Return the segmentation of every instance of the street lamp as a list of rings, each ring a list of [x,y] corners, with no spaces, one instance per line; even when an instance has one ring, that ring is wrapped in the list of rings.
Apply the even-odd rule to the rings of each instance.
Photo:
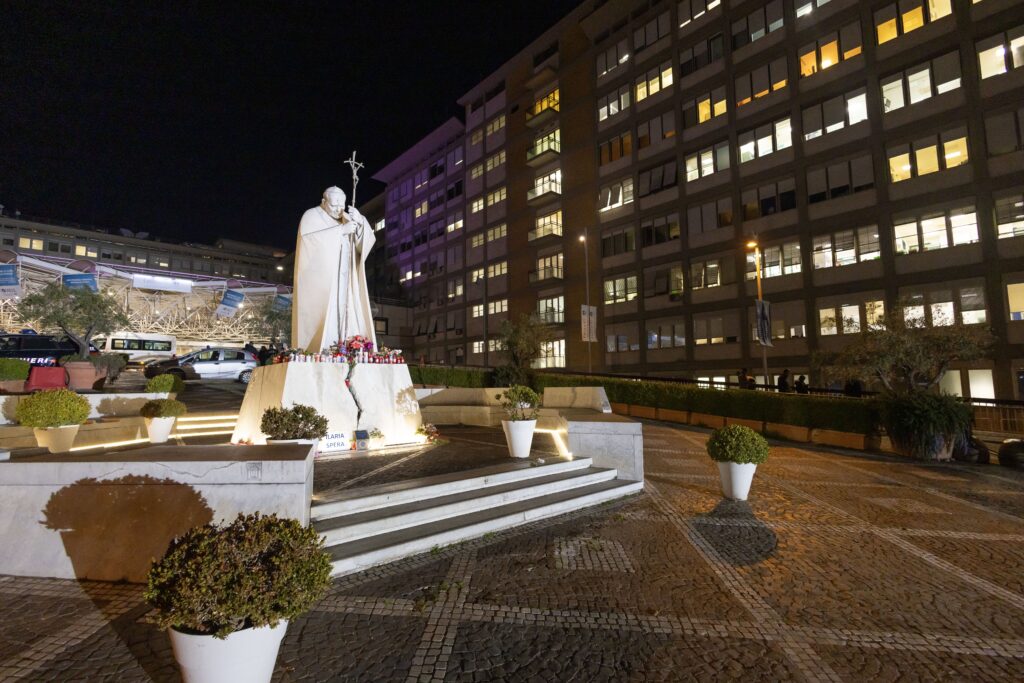
[[[589,330],[589,320],[591,312],[590,299],[590,289],[589,276],[590,272],[589,265],[589,247],[587,243],[588,230],[585,226],[583,234],[578,237],[579,241],[583,246],[585,258],[585,304],[587,308],[587,313],[588,329],[586,335],[580,335],[586,337],[586,341],[588,365],[588,373],[592,373],[592,355],[591,346],[594,341],[590,339]]]
[[[755,262],[755,269],[758,301],[763,304],[762,276],[761,255],[759,244],[756,239],[751,239],[746,243],[746,247],[753,250]],[[766,391],[770,389],[770,378],[768,373],[767,354],[767,345],[763,342],[767,340],[760,340],[762,351],[762,368]],[[759,319],[755,314],[755,318],[759,325]]]

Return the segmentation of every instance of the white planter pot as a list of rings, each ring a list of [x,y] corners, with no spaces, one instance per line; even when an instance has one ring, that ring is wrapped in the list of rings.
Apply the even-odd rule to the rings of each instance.
[[[42,429],[34,429],[34,433],[38,446],[48,448],[50,453],[61,453],[68,452],[73,445],[80,427],[80,425],[65,425],[65,426]]]
[[[154,418],[145,418],[145,422],[150,442],[155,444],[167,442],[176,419],[175,417],[158,417]]]
[[[514,458],[528,458],[531,451],[533,437],[537,420],[509,421],[503,419],[502,424],[511,456]]]
[[[757,465],[750,463],[741,464],[729,462],[718,462],[723,495],[730,500],[746,501]]]
[[[227,681],[244,681],[248,683],[269,683],[273,674],[280,645],[287,629],[288,622],[283,620],[275,627],[250,628],[235,632],[223,639],[218,639],[208,635],[192,635],[169,629],[170,640],[175,658],[179,665],[184,683],[223,683]]]

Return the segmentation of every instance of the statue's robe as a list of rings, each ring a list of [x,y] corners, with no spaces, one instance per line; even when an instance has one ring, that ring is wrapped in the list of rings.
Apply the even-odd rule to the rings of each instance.
[[[319,206],[305,212],[300,222],[295,253],[291,346],[313,354],[356,335],[366,336],[376,345],[375,331],[366,280],[365,262],[375,242],[375,236],[366,219],[340,222],[332,218]],[[354,234],[344,234],[354,228]]]

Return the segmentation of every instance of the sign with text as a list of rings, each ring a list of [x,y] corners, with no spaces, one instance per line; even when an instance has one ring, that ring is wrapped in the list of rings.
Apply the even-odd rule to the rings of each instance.
[[[757,333],[757,340],[760,345],[769,347],[773,346],[771,339],[771,326],[770,307],[769,302],[761,300],[755,301],[757,323],[756,327]]]
[[[327,436],[319,442],[318,452],[323,453],[345,451],[351,450],[352,444],[351,439],[346,437],[343,432],[333,432],[327,434]]]
[[[99,292],[96,275],[92,273],[76,273],[74,274],[66,274],[62,275],[62,285],[70,289],[89,289],[94,292]]]
[[[231,317],[235,315],[239,309],[244,299],[244,293],[229,289],[224,292],[222,300],[214,312],[217,317]]]
[[[282,312],[291,308],[292,302],[290,297],[283,295],[276,295],[272,305],[272,310]]]
[[[11,298],[21,295],[21,288],[17,264],[0,264],[0,298]]]
[[[581,333],[583,342],[597,342],[597,307],[584,305],[581,305]]]

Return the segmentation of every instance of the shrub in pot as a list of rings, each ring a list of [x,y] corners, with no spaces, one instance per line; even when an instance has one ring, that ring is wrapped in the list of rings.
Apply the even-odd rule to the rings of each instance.
[[[146,402],[140,410],[140,414],[145,420],[148,435],[151,443],[165,443],[168,439],[176,418],[186,413],[187,409],[184,403],[173,399],[158,399]]]
[[[0,358],[0,391],[7,393],[19,393],[24,391],[25,383],[28,377],[31,366],[29,362],[20,359],[12,358]]]
[[[922,460],[950,460],[956,440],[970,429],[971,414],[969,407],[958,398],[949,394],[939,394],[915,391],[906,394],[884,397],[881,402],[882,423],[893,445],[905,455]]]
[[[88,359],[98,371],[102,373],[108,382],[112,382],[116,380],[127,365],[128,361],[127,357],[123,354],[113,353],[101,353],[103,354],[91,355]]]
[[[718,465],[723,495],[732,500],[746,500],[757,465],[766,461],[769,454],[769,446],[764,437],[748,427],[740,425],[728,425],[713,432],[706,445],[708,454]]]
[[[512,385],[506,390],[496,395],[508,419],[501,421],[511,456],[515,458],[528,458],[530,454],[540,399],[539,395],[529,387],[521,385]]]
[[[265,411],[261,419],[261,431],[268,436],[267,443],[312,443],[325,437],[328,432],[328,419],[321,415],[313,407],[297,404],[289,408],[270,408]]]
[[[88,401],[80,395],[70,390],[62,388],[37,392],[19,401],[15,408],[15,418],[21,426],[33,427],[38,446],[47,448],[52,453],[67,452],[72,446],[80,427],[88,418],[91,409]]]
[[[177,395],[184,391],[185,385],[184,380],[176,374],[165,373],[156,376],[147,381],[145,388],[146,393],[171,393]]]
[[[150,567],[144,598],[156,610],[152,621],[169,632],[171,644],[185,683],[221,683],[225,681],[269,682],[288,622],[303,613],[324,596],[330,585],[331,563],[318,533],[294,520],[256,514],[240,515],[230,523],[206,525],[194,528],[172,542],[164,556]]]

